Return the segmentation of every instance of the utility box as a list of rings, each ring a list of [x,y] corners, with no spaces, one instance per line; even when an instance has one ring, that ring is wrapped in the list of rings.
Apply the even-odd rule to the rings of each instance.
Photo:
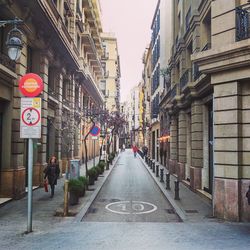
[[[69,178],[72,179],[78,179],[80,175],[80,160],[78,159],[72,159],[74,160],[70,160],[70,165],[69,174],[70,174]]]

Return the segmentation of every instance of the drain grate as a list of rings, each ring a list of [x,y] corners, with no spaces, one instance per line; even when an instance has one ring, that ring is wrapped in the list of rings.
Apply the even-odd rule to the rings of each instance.
[[[198,211],[196,210],[191,210],[193,209],[189,210],[185,210],[186,213],[198,213]]]
[[[88,213],[96,213],[98,209],[96,208],[89,208],[88,211]]]
[[[165,209],[168,214],[175,214],[175,213],[174,209]]]
[[[90,189],[87,189],[87,191],[94,191],[96,189],[92,188],[88,188]]]

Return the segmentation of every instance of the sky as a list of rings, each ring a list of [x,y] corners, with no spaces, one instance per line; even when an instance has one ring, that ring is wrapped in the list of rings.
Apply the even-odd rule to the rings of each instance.
[[[121,70],[121,102],[126,100],[130,90],[139,83],[142,78],[142,69],[143,71],[142,57],[145,50],[149,45],[151,37],[151,25],[156,6],[158,0],[100,0],[102,13],[103,32],[114,32],[118,41],[118,52],[120,56]]]

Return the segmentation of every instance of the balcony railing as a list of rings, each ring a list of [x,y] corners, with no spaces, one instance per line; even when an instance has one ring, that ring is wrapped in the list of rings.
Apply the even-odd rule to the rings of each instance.
[[[8,56],[5,55],[0,53],[0,64],[1,64],[12,71],[15,72],[15,67],[16,65],[14,61],[10,60]]]
[[[248,5],[241,6],[236,8],[236,41],[244,40],[245,39],[250,38],[250,4],[246,4]]]
[[[188,83],[191,79],[191,69],[187,69],[183,74],[181,78],[180,79],[180,87],[182,91],[184,88]]]

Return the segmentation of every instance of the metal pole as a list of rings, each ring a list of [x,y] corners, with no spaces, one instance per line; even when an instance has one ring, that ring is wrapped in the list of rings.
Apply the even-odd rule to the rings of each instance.
[[[32,139],[28,139],[28,216],[27,227],[27,231],[28,233],[32,232],[32,190],[33,184],[32,186],[33,170],[33,141]]]
[[[175,180],[174,184],[175,182],[175,195],[174,199],[176,200],[180,200],[179,193],[179,181],[177,180]]]
[[[94,157],[93,162],[95,167],[95,139],[94,141]]]
[[[64,216],[68,216],[68,188],[69,180],[66,179],[65,181],[64,192]]]

